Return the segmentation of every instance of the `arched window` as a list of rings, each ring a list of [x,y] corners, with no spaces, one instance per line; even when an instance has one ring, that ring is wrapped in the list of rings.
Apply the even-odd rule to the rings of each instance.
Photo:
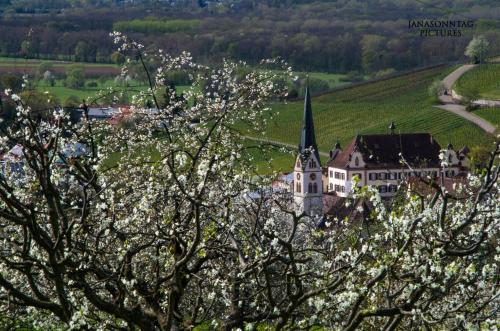
[[[318,190],[317,183],[314,183],[313,186],[313,193],[318,193]]]
[[[299,168],[301,167],[301,163],[299,159],[297,159],[296,167]]]
[[[301,183],[299,182],[297,182],[296,187],[296,191],[297,193],[301,193]]]
[[[359,166],[359,159],[357,156],[355,159],[355,165],[356,167]]]
[[[308,193],[313,193],[313,187],[312,183],[309,183],[308,188]]]

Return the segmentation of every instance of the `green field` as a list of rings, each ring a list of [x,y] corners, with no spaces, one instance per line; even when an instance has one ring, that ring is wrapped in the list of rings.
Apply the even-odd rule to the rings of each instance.
[[[477,92],[481,98],[500,100],[500,63],[493,63],[489,64],[482,64],[465,73],[455,84],[454,89],[460,94],[465,94],[469,91]]]
[[[64,86],[63,80],[57,80],[54,86],[51,86],[40,81],[36,87],[38,91],[43,92],[47,91],[59,101],[63,105],[70,96],[74,96],[81,100],[85,99],[86,102],[90,102],[96,98],[98,92],[109,87],[119,90],[127,91],[127,95],[132,95],[140,91],[146,90],[148,86],[141,82],[132,80],[128,87],[118,85],[112,80],[106,80],[104,84],[100,84],[97,80],[88,79],[85,83],[94,82],[99,86],[95,87],[84,87],[77,89]],[[181,93],[190,86],[176,86],[176,92]]]
[[[317,139],[320,150],[326,152],[333,147],[338,139],[343,147],[357,134],[387,133],[391,121],[396,121],[396,132],[430,132],[443,147],[450,142],[458,148],[468,144],[469,147],[488,144],[492,138],[475,125],[455,115],[433,107],[427,94],[428,85],[436,79],[444,77],[451,69],[440,67],[373,83],[361,85],[313,98],[312,102]],[[297,101],[286,104],[274,104],[271,111],[276,115],[266,130],[267,139],[293,144],[298,144],[303,107],[303,101]],[[246,134],[253,134],[242,127]]]
[[[324,81],[328,83],[330,89],[336,88],[342,86],[350,84],[350,82],[340,80],[346,76],[345,74],[328,73],[320,72],[295,72],[297,75],[302,76],[309,75],[309,77],[319,79]]]
[[[473,112],[475,114],[487,120],[498,127],[500,127],[500,107],[497,107],[493,108],[481,108]]]
[[[78,64],[82,65],[86,67],[97,68],[109,68],[120,69],[117,65],[113,64],[103,63],[78,62],[66,61],[52,60],[30,59],[19,58],[11,57],[0,57],[0,67],[10,67],[14,66],[19,67],[37,67],[40,63],[44,62],[48,62],[52,63],[56,67],[66,67],[71,65]]]
[[[99,86],[95,87],[84,87],[76,89],[64,86],[63,80],[56,80],[55,85],[51,86],[42,82],[39,82],[36,89],[42,92],[48,91],[52,95],[56,97],[62,104],[71,96],[75,96],[80,99],[84,99],[88,102],[96,97],[97,93],[101,90],[109,87],[129,89],[133,91],[138,91],[147,89],[147,86],[136,81],[132,81],[128,87],[121,87],[115,84],[114,80],[106,80],[104,84],[100,84],[97,80],[88,79],[84,83],[94,82]]]

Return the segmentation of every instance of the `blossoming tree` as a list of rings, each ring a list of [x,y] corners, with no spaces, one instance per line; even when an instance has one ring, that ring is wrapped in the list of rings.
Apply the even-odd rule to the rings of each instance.
[[[19,97],[11,95],[17,106],[17,117],[11,128],[2,133],[1,147],[5,152],[15,146],[23,152],[17,157],[5,157],[0,182],[0,295],[2,320],[26,321],[42,328],[171,330],[186,329],[253,329],[258,326],[282,328],[368,329],[481,327],[495,326],[498,307],[498,237],[500,214],[498,194],[498,142],[493,150],[491,162],[483,174],[472,177],[453,194],[430,182],[433,193],[430,197],[407,194],[408,203],[388,211],[376,191],[365,187],[354,193],[353,199],[368,199],[375,208],[363,222],[331,219],[318,229],[318,220],[295,212],[289,195],[269,189],[269,179],[258,175],[250,151],[254,146],[243,139],[242,123],[258,131],[265,126],[268,102],[285,93],[276,71],[257,70],[238,78],[236,71],[242,65],[225,62],[217,69],[194,64],[187,53],[174,58],[160,51],[145,51],[143,46],[117,33],[113,34],[121,52],[132,56],[144,66],[151,88],[134,96],[134,125],[126,128],[87,118],[72,124],[69,115],[56,109],[49,119],[37,117]],[[192,76],[193,84],[180,99],[165,83],[165,75],[172,70],[184,70]]]

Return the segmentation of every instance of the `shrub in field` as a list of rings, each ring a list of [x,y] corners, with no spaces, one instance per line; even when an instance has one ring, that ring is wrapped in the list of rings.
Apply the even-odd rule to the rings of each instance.
[[[66,78],[65,82],[67,87],[74,88],[80,88],[84,86],[85,82],[85,70],[84,66],[76,64],[69,66],[66,70]]]

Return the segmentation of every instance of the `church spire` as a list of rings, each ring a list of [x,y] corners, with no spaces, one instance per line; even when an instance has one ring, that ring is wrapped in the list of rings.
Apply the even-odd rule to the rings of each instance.
[[[303,154],[307,149],[312,148],[316,157],[319,163],[320,159],[316,142],[313,119],[311,101],[308,79],[307,79],[305,95],[303,120],[301,132],[301,136],[299,146],[299,153]]]

